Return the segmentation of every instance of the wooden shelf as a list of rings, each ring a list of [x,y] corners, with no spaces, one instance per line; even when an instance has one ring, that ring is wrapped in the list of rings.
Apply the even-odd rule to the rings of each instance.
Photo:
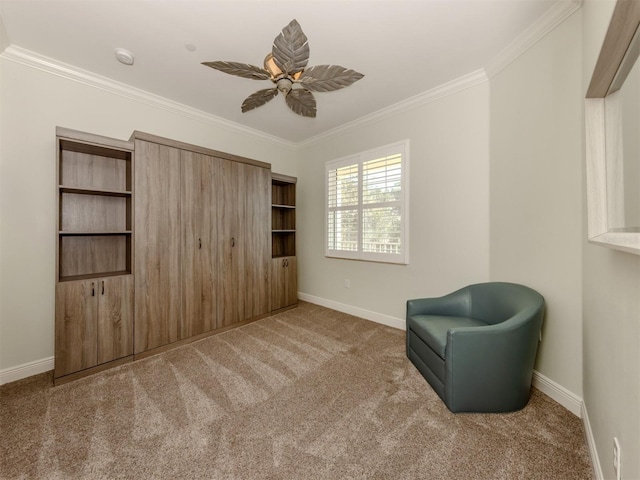
[[[288,205],[276,204],[272,204],[272,208],[289,209],[294,209],[297,207],[294,205]]]
[[[62,282],[74,281],[78,281],[96,278],[102,278],[115,276],[126,275],[130,275],[132,272],[122,270],[124,271],[106,272],[95,274],[73,275],[62,277],[60,277],[59,281]]]
[[[103,196],[126,197],[130,197],[133,193],[130,191],[124,191],[112,190],[89,188],[60,185],[59,189],[61,193],[67,193],[87,195],[99,195]]]
[[[295,236],[296,228],[296,178],[283,175],[272,174],[272,207],[271,211],[272,217],[272,258],[277,258],[291,256],[295,256],[296,252],[296,240]]]
[[[295,208],[296,200],[296,192],[295,190],[296,186],[295,182],[284,180],[274,179],[272,181],[272,204],[278,208],[282,208],[286,207]]]
[[[125,235],[131,235],[133,231],[129,230],[124,231],[59,231],[59,235],[64,236],[104,236]]]

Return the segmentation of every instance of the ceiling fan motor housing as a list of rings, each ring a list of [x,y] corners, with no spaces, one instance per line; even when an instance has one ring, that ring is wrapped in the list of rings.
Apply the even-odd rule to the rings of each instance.
[[[283,77],[279,79],[275,82],[279,91],[286,95],[292,89],[293,81],[287,76],[288,77]]]

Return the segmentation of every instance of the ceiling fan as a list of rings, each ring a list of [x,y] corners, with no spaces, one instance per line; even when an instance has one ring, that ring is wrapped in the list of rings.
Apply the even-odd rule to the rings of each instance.
[[[309,47],[307,38],[298,22],[294,18],[274,40],[272,52],[267,55],[264,61],[264,68],[244,63],[224,61],[203,62],[202,64],[225,73],[255,80],[271,80],[275,85],[274,87],[257,91],[245,99],[241,107],[243,113],[264,105],[280,92],[285,96],[286,104],[297,114],[308,117],[316,117],[316,101],[311,91],[324,92],[334,91],[348,86],[365,76],[361,73],[336,65],[322,65],[307,67],[309,56]]]

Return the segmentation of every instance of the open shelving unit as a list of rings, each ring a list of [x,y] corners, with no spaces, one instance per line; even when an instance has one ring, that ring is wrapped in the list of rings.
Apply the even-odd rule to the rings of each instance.
[[[57,145],[57,167],[56,304],[54,384],[58,384],[131,360],[133,352],[133,276],[132,266],[133,236],[133,176],[134,147],[131,143],[58,127],[56,131]]]
[[[297,305],[297,269],[296,246],[296,178],[284,175],[272,173],[272,293],[271,297],[272,311],[282,310]]]
[[[127,274],[132,273],[132,164],[133,150],[100,145],[77,139],[58,138],[58,282]]]
[[[294,177],[286,177],[282,175],[272,174],[272,257],[296,256],[296,244],[295,240],[296,226],[296,190],[295,192],[296,185]]]

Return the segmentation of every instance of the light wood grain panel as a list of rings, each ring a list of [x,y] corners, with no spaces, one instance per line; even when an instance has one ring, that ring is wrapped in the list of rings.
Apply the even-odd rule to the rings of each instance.
[[[218,291],[217,328],[222,328],[239,322],[244,319],[244,306],[239,299],[244,279],[242,279],[240,273],[244,266],[244,258],[241,246],[244,217],[244,188],[240,181],[240,177],[242,164],[226,160],[220,160],[221,164],[220,173],[220,179],[217,185],[217,220],[218,240]]]
[[[216,288],[218,244],[217,246],[216,205],[215,187],[219,175],[220,161],[208,156],[186,151],[181,151],[181,204],[182,250],[181,258],[182,274],[182,315],[180,331],[180,338],[183,339],[204,333],[216,328]]]
[[[247,280],[243,291],[245,310],[245,319],[263,314],[271,310],[270,285],[270,246],[271,208],[270,204],[271,174],[266,170],[244,165],[243,180],[245,187],[245,212],[244,216],[245,232],[244,241],[242,245],[245,251],[245,261],[242,276]]]
[[[296,194],[295,190],[296,186],[295,183],[288,183],[280,181],[273,180],[272,187],[272,204],[276,205],[295,206],[296,202]]]
[[[286,271],[285,280],[284,295],[287,306],[295,305],[298,301],[297,293],[298,289],[297,278],[297,257],[287,257],[285,271]]]
[[[97,284],[98,304],[98,313],[97,336],[98,340],[97,363],[101,364],[127,356],[133,355],[133,325],[134,303],[134,284],[132,275],[121,276],[99,279]]]
[[[190,151],[194,153],[198,153],[212,157],[232,161],[239,163],[244,163],[256,166],[270,170],[272,164],[240,156],[231,154],[204,147],[183,142],[139,131],[134,131],[131,137],[137,140],[141,140],[171,147],[186,151]]]
[[[271,263],[271,270],[272,268],[271,277],[272,284],[271,293],[271,310],[277,310],[286,306],[285,292],[284,285],[286,280],[285,269],[285,260],[284,256],[279,258],[272,258]]]
[[[180,199],[180,153],[177,149],[138,140],[135,143],[136,154],[135,171],[135,230],[136,234],[135,251],[135,328],[134,351],[138,353],[170,343],[178,341],[181,308],[180,251],[181,235],[179,203]]]
[[[70,193],[61,193],[60,204],[60,230],[67,232],[87,232],[124,231],[129,229],[127,223],[128,214],[127,209],[128,205],[127,198],[122,197],[98,195],[90,195]]]
[[[627,51],[630,43],[640,24],[640,0],[619,0],[616,4],[602,48],[596,64],[590,84],[587,91],[586,98],[602,98],[606,96]]]
[[[89,236],[62,236],[59,241],[59,277],[61,281],[66,277],[81,275],[90,275],[99,276],[106,273],[129,271],[127,259],[130,242],[130,235],[91,235]]]
[[[295,220],[296,216],[296,212],[294,207],[285,208],[283,207],[272,207],[272,230],[295,230],[296,226]]]
[[[295,243],[295,232],[273,232],[272,237],[272,257],[293,256],[296,254]]]
[[[97,365],[97,280],[87,280],[83,281],[60,283],[56,285],[55,360],[55,378]]]
[[[134,143],[130,141],[121,140],[94,134],[57,126],[56,129],[56,136],[60,137],[63,144],[70,143],[73,150],[82,151],[85,149],[91,153],[102,148],[110,154],[102,154],[106,156],[118,156],[118,152],[121,152],[122,158],[127,158],[125,152],[132,152],[134,148]],[[113,153],[115,150],[116,154]]]
[[[273,258],[271,262],[272,276],[271,309],[276,310],[297,304],[297,261],[296,257],[281,257],[279,258]]]
[[[125,160],[118,158],[109,157],[74,151],[62,150],[60,156],[60,166],[59,181],[61,185],[121,191],[130,190],[131,186],[127,184],[129,165],[130,160]]]

